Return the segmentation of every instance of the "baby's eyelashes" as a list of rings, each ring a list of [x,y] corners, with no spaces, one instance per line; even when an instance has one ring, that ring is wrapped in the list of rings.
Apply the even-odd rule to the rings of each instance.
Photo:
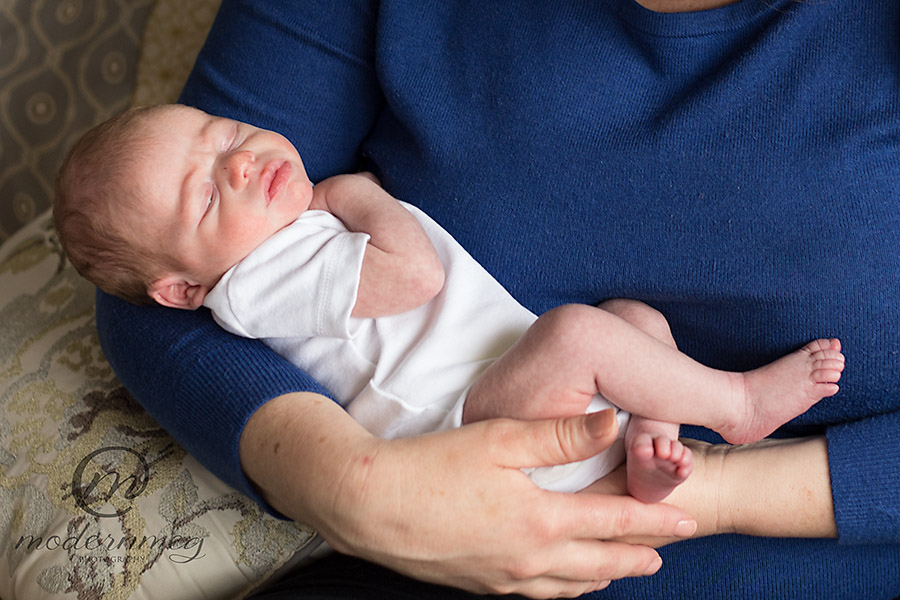
[[[230,128],[221,141],[220,149],[220,153],[225,153],[235,148],[237,144],[239,129],[237,122],[232,122]]]
[[[207,215],[211,210],[215,201],[216,201],[218,194],[218,190],[214,184],[210,184],[204,193],[205,204],[203,210],[202,214],[201,219]]]

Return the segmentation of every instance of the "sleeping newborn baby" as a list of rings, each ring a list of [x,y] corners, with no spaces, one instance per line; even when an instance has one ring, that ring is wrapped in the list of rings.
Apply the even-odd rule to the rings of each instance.
[[[280,134],[176,104],[133,109],[93,129],[76,144],[61,169],[53,208],[60,239],[77,270],[103,290],[135,303],[154,302],[177,309],[209,308],[220,326],[238,335],[261,339],[323,383],[358,422],[374,434],[387,438],[412,436],[489,418],[544,419],[604,409],[617,409],[622,441],[588,461],[530,471],[530,476],[545,489],[578,491],[618,466],[625,454],[629,493],[646,503],[661,500],[690,475],[693,457],[678,440],[678,423],[702,424],[737,444],[759,440],[837,390],[845,361],[837,339],[817,339],[772,363],[743,374],[706,368],[678,350],[662,314],[634,300],[611,299],[597,307],[565,304],[538,317],[520,305],[447,232],[417,208],[394,199],[368,174],[339,175],[312,186],[296,148]]]

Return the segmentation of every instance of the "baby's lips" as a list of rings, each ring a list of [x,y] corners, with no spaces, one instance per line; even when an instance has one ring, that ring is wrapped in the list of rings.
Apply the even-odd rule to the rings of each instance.
[[[266,205],[272,202],[286,186],[291,177],[293,170],[289,162],[276,160],[269,163],[265,168],[262,174],[262,186],[266,196]]]

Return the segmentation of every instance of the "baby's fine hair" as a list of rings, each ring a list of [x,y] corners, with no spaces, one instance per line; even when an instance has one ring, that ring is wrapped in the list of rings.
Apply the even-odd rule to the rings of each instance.
[[[53,215],[60,242],[70,261],[80,274],[106,292],[136,304],[148,304],[152,301],[147,292],[148,285],[168,261],[140,231],[139,222],[140,191],[129,184],[129,177],[141,157],[141,146],[149,137],[142,134],[141,123],[160,107],[141,107],[129,110],[89,130],[72,148],[64,160],[56,180]]]

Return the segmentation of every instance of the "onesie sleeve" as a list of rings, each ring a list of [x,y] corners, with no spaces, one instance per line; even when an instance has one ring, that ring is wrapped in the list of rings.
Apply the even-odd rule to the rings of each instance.
[[[241,336],[255,338],[295,338],[328,337],[346,339],[351,338],[351,314],[356,302],[363,259],[369,239],[369,234],[348,231],[338,219],[324,211],[310,211],[268,239],[240,263],[227,272],[207,297],[204,304],[211,309],[217,322],[229,331]]]
[[[863,420],[830,427],[826,434],[836,522],[841,543],[860,544],[897,543],[900,539],[900,480],[900,432],[900,413],[892,412]]]
[[[298,147],[312,181],[354,169],[359,161],[359,147],[372,128],[384,102],[374,69],[377,4],[374,0],[280,0],[276,2],[224,0],[180,100],[213,114],[235,118],[281,132]],[[241,469],[237,448],[244,425],[260,405],[281,394],[304,391],[326,394],[324,387],[259,342],[233,336],[217,326],[206,309],[190,312],[151,307],[136,307],[100,292],[97,302],[97,323],[102,346],[115,371],[134,396],[179,443],[222,480],[263,503]]]

